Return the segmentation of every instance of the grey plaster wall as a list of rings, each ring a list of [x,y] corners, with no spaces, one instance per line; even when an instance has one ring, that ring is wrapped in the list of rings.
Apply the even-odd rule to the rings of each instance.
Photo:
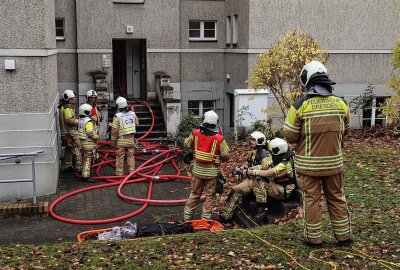
[[[16,62],[16,71],[5,71],[2,67],[0,70],[0,94],[0,113],[35,112],[48,112],[52,103],[52,102],[57,94],[57,68],[56,55],[46,57],[12,57]],[[11,59],[8,57],[0,57],[0,63],[4,63],[4,59]]]
[[[54,33],[55,29],[54,22],[54,5],[53,0],[38,0],[26,1],[2,0],[0,7],[0,37],[0,48],[31,48],[55,48],[55,44]]]
[[[92,75],[88,74],[92,71],[99,70],[103,69],[102,68],[102,55],[104,54],[96,53],[80,53],[79,55],[78,53],[79,73],[79,83],[93,83],[93,79]],[[111,62],[111,68],[107,68],[108,74],[109,77],[112,71],[112,60]]]
[[[180,26],[181,24],[180,33],[181,40],[180,47],[183,48],[225,48],[225,41],[226,19],[224,9],[224,1],[186,1],[182,1],[181,5],[180,16]],[[203,41],[189,41],[189,20],[217,20],[217,41],[210,41],[205,42]]]
[[[224,53],[181,53],[181,78],[182,82],[210,82],[219,80],[223,81],[224,75]]]
[[[311,0],[307,1],[297,0],[277,1],[255,0],[249,0],[250,6],[250,23],[249,27],[250,35],[250,48],[269,48],[275,43],[278,38],[289,30],[299,26],[304,30],[308,31],[313,37],[319,40],[324,48],[329,49],[391,49],[395,42],[397,33],[400,28],[400,14],[393,9],[392,0],[353,0],[355,1],[341,0],[332,1],[326,0]]]
[[[239,88],[246,88],[246,82],[248,79],[248,63],[249,59],[247,54],[225,54],[224,60],[225,70],[225,74],[230,73],[231,78],[228,82],[227,87],[227,91],[233,92],[234,89],[237,89],[237,86],[242,86]]]
[[[178,53],[148,53],[147,62],[147,78],[149,83],[149,87],[148,91],[155,91],[155,77],[154,73],[158,71],[162,71],[166,73],[171,76],[170,81],[172,83],[176,83],[180,82],[180,57]]]
[[[329,60],[327,64],[328,71],[332,79],[339,84],[363,84],[365,85],[370,84],[380,85],[385,83],[389,78],[392,71],[392,54],[330,54]],[[256,53],[249,56],[249,77],[252,70],[258,61]]]
[[[77,77],[77,54],[73,53],[58,53],[57,58],[57,64],[58,82],[61,83],[76,83],[78,82]]]
[[[65,40],[57,41],[57,49],[76,49],[76,21],[75,0],[55,0],[55,18],[64,18],[64,34]]]
[[[392,69],[392,54],[331,54],[328,63],[327,67],[332,79],[336,80],[341,83],[361,83],[384,84],[389,79]]]
[[[78,48],[98,48],[103,49],[105,48],[112,49],[112,38],[128,39],[139,38],[146,38],[148,48],[175,48],[179,47],[179,0],[157,0],[147,1],[143,4],[114,4],[112,0],[106,1],[89,0],[87,1],[78,1],[77,14],[77,18],[79,27],[78,34]],[[126,26],[131,24],[134,28],[134,34],[126,34]]]

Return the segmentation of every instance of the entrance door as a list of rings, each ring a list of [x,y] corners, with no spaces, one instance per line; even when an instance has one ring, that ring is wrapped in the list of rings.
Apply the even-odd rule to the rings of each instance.
[[[127,97],[130,99],[147,99],[146,82],[146,44],[145,40],[141,39],[136,39],[134,40],[127,40],[126,47],[126,60],[127,82]]]

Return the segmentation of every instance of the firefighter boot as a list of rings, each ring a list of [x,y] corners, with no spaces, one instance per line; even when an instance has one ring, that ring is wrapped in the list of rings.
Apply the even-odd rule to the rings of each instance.
[[[266,203],[260,203],[257,210],[257,214],[255,215],[255,219],[259,220],[263,220],[266,216]]]
[[[212,218],[211,219],[219,222],[223,224],[229,224],[233,221],[232,220],[228,220],[224,217],[222,215],[216,214],[212,214]]]

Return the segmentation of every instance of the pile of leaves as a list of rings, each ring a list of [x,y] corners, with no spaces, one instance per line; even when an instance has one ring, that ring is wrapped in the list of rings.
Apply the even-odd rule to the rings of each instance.
[[[352,218],[352,228],[355,242],[352,248],[339,248],[335,244],[325,204],[322,204],[323,214],[322,224],[324,245],[322,249],[311,249],[302,245],[302,222],[297,220],[280,224],[265,226],[250,230],[233,229],[217,233],[203,232],[192,234],[145,238],[135,241],[66,243],[35,245],[18,245],[0,246],[0,270],[20,269],[134,269],[300,269],[296,262],[308,269],[400,269],[400,245],[399,241],[400,223],[400,140],[386,137],[370,138],[359,138],[349,137],[345,143],[345,192]],[[241,164],[247,158],[248,144],[232,144],[232,160],[223,166],[224,174],[232,181],[229,168]]]

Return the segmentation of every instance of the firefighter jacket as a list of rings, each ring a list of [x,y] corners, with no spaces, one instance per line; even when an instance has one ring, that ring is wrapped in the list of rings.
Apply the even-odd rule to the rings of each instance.
[[[279,184],[279,180],[282,179],[294,179],[294,173],[293,164],[291,161],[291,157],[295,155],[291,152],[289,152],[284,155],[283,156],[281,160],[275,164],[272,165],[272,168],[259,170],[258,169],[252,170],[254,176],[259,176],[274,180],[275,182]]]
[[[64,110],[65,112],[64,106],[61,106],[59,109],[59,122],[61,137],[62,139],[66,139],[65,138],[67,134],[67,130],[64,122]]]
[[[90,117],[79,118],[78,131],[79,135],[79,139],[80,139],[82,144],[82,148],[91,148],[95,149],[96,145],[96,141],[97,141],[99,137],[97,133],[97,128],[93,122]]]
[[[68,135],[74,137],[78,136],[77,128],[79,120],[75,118],[75,112],[74,108],[72,104],[65,104],[67,105],[63,105],[60,109],[60,111],[62,111],[63,118],[62,123],[63,121],[63,127]]]
[[[262,148],[258,148],[251,151],[251,155],[249,159],[240,167],[241,170],[249,168],[260,169],[265,169],[269,168],[272,163],[272,158],[270,154],[266,149]]]
[[[201,178],[212,178],[216,177],[219,171],[219,164],[223,161],[228,160],[229,149],[228,145],[221,134],[209,136],[202,134],[199,129],[195,129],[189,137],[185,139],[184,145],[188,148],[192,148],[194,152],[194,164],[192,172],[194,176]]]
[[[101,111],[98,108],[97,104],[95,103],[96,104],[85,103],[92,106],[91,116],[90,116],[95,125],[98,127],[100,126],[100,122],[104,119],[103,118]]]
[[[114,117],[112,125],[111,136],[111,140],[114,144],[115,143],[120,139],[122,140],[125,135],[128,135],[136,133],[136,127],[139,123],[139,121],[135,113],[130,111],[127,112],[118,112]]]
[[[333,95],[327,96],[313,96],[307,95],[294,103],[289,110],[284,125],[284,134],[288,143],[296,144],[295,153],[296,151],[295,161],[296,171],[302,174],[312,176],[325,176],[334,175],[343,172],[343,137],[349,132],[350,126],[350,115],[349,108],[345,102],[340,98]]]

